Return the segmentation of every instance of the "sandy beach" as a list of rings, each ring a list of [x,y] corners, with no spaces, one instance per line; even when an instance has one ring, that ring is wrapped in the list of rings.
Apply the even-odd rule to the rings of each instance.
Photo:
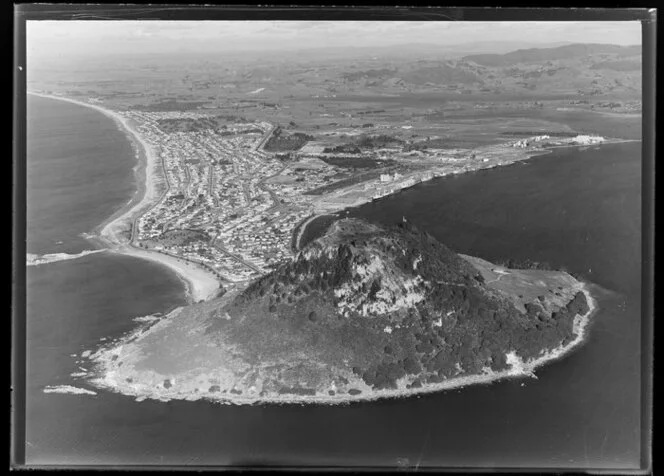
[[[301,242],[304,232],[309,224],[321,215],[314,214],[303,222],[299,227],[297,233],[295,240],[295,247],[298,252],[301,248]]]
[[[132,239],[127,238],[135,220],[158,202],[168,190],[168,184],[163,176],[157,148],[143,139],[130,121],[118,113],[100,106],[69,98],[41,93],[29,92],[29,94],[46,98],[60,100],[91,108],[113,119],[121,130],[126,133],[137,149],[136,158],[138,162],[134,169],[137,185],[137,191],[127,204],[99,225],[92,234],[86,235],[91,241],[110,249],[111,251],[159,263],[171,269],[187,284],[187,289],[190,300],[194,302],[211,299],[216,296],[220,287],[219,281],[212,272],[192,262],[145,250],[133,246]]]
[[[188,260],[176,258],[172,256],[140,249],[135,247],[127,246],[122,246],[111,251],[159,263],[170,268],[177,273],[187,286],[191,301],[196,302],[213,299],[219,293],[220,285],[214,274],[202,267]]]

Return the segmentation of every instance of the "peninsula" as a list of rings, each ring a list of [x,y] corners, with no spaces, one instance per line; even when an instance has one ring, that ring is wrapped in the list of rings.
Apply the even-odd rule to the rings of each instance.
[[[89,378],[92,385],[144,399],[205,399],[224,403],[293,402],[336,403],[413,395],[514,376],[531,375],[535,368],[570,351],[582,341],[595,303],[584,284],[565,272],[530,269],[508,269],[480,259],[455,253],[426,233],[405,222],[388,229],[355,218],[336,221],[324,236],[306,246],[292,259],[248,285],[233,289],[220,298],[178,309],[89,355],[95,370]]]

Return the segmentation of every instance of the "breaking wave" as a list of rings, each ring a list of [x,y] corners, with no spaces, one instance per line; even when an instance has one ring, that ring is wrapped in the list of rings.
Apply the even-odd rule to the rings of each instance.
[[[59,253],[40,255],[35,254],[27,253],[27,257],[26,261],[28,266],[33,266],[61,261],[66,260],[76,259],[87,255],[101,252],[106,251],[103,249],[98,249],[94,250],[85,250],[77,254]]]
[[[61,385],[59,386],[48,386],[43,389],[44,394],[45,393],[75,394],[96,395],[98,394],[93,391],[81,388],[68,385]]]

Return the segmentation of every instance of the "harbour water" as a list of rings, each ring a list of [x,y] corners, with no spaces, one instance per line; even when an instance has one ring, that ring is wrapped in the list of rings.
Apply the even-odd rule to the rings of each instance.
[[[640,143],[581,150],[565,149],[518,165],[427,182],[351,211],[350,215],[392,224],[406,217],[457,251],[493,260],[528,258],[567,268],[596,284],[600,307],[586,343],[572,354],[537,371],[538,379],[516,379],[413,398],[338,406],[271,405],[239,407],[200,402],[138,402],[129,397],[95,389],[69,374],[80,370],[73,356],[135,328],[134,318],[185,304],[184,285],[167,268],[134,258],[103,253],[27,268],[28,332],[26,451],[28,464],[292,465],[498,467],[637,467],[640,455]],[[112,120],[87,108],[32,96],[28,101],[28,253],[77,253],[90,247],[78,234],[91,230],[130,198],[134,191],[132,168],[135,164],[132,148]],[[48,385],[73,385],[97,391],[97,395],[68,395],[42,392]]]

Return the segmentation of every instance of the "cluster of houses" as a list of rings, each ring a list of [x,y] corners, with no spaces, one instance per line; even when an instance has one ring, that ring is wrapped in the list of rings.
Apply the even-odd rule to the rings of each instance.
[[[549,135],[536,136],[525,139],[523,139],[512,144],[512,147],[519,148],[525,148],[537,143],[545,140],[549,141],[546,145],[589,145],[603,143],[606,139],[600,136],[580,134],[571,138],[558,138],[552,141]]]
[[[292,232],[298,223],[311,213],[305,201],[291,200],[302,191],[327,183],[331,168],[326,167],[321,179],[317,170],[303,169],[295,172],[304,178],[294,187],[287,183],[268,183],[268,179],[285,171],[289,167],[259,148],[264,136],[258,131],[268,132],[272,126],[266,122],[225,126],[223,135],[211,130],[166,133],[159,128],[159,119],[198,118],[200,114],[190,113],[128,111],[124,114],[137,124],[138,131],[144,140],[150,144],[158,155],[166,187],[165,195],[137,220],[136,241],[143,246],[202,264],[227,279],[238,281],[249,279],[291,256]],[[209,240],[183,244],[172,243],[163,239],[165,231],[182,229],[197,230],[205,233]]]
[[[266,122],[230,124],[223,127],[223,133],[212,129],[201,129],[189,132],[166,132],[159,127],[159,119],[197,118],[205,116],[200,113],[184,112],[152,112],[130,111],[123,114],[135,123],[142,138],[151,145],[157,155],[166,187],[161,199],[137,219],[134,237],[139,245],[199,263],[229,280],[240,281],[251,279],[292,256],[292,234],[297,225],[310,215],[318,198],[304,193],[338,180],[338,169],[312,157],[318,150],[313,147],[297,155],[299,160],[285,162],[261,149],[272,125]],[[351,191],[365,200],[382,197],[434,177],[477,167],[477,162],[485,162],[489,159],[449,162],[450,154],[448,150],[445,166],[409,173],[382,173],[376,178],[353,187]],[[173,230],[193,230],[206,238],[197,241],[180,243],[167,240],[164,234]],[[568,143],[591,144],[604,141],[601,137],[580,135],[574,138],[563,139]],[[522,148],[551,138],[547,134],[518,141],[512,147]]]

